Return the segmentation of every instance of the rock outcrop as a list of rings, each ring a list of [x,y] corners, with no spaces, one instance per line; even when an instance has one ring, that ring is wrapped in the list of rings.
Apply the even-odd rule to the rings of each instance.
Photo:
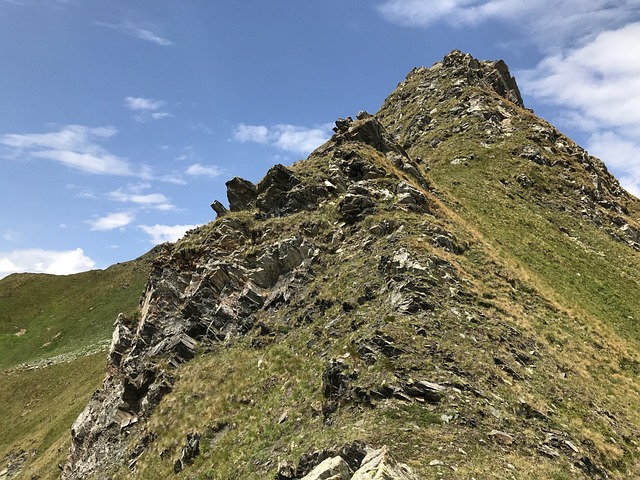
[[[313,245],[296,237],[262,245],[249,256],[235,253],[227,239],[231,236],[236,245],[248,242],[247,231],[238,222],[223,220],[216,232],[217,242],[196,253],[189,248],[161,253],[154,267],[140,304],[140,319],[136,322],[121,315],[116,321],[103,388],[95,394],[72,428],[72,451],[63,474],[63,478],[81,478],[124,460],[126,451],[125,444],[127,431],[152,412],[164,395],[171,391],[173,382],[172,369],[195,357],[198,344],[214,341],[223,341],[248,331],[253,325],[253,314],[269,301],[269,295],[279,283],[302,284],[317,253]]]
[[[233,211],[249,210],[255,208],[257,197],[257,188],[252,182],[235,176],[232,180],[226,182],[228,202],[230,210]]]
[[[341,456],[330,457],[324,460],[309,473],[300,480],[418,480],[409,467],[403,464],[399,464],[390,455],[386,446],[380,449],[374,450],[370,450],[363,459],[360,466],[355,472],[351,472],[349,465]]]

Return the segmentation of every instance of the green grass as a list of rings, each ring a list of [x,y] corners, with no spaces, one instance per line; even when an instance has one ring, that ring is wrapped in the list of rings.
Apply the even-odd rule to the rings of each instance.
[[[31,478],[30,473],[41,479],[51,479],[60,477],[57,464],[64,461],[70,442],[70,429],[73,422],[88,401],[92,393],[100,386],[104,373],[106,355],[104,351],[99,353],[78,358],[72,361],[28,370],[17,369],[0,371],[0,404],[3,410],[0,419],[0,471],[5,465],[5,456],[9,453],[27,452],[27,460],[20,478]]]
[[[147,277],[148,260],[140,260],[115,265],[103,271],[97,270],[66,276],[58,276],[42,274],[14,274],[0,280],[0,370],[28,362],[40,360],[102,346],[110,340],[113,323],[120,312],[132,313],[136,308]]]
[[[534,326],[543,320],[558,325],[568,317],[554,309],[529,283],[513,280],[518,274],[501,264],[490,267],[492,259],[476,241],[462,257],[447,253],[422,238],[427,228],[444,228],[450,219],[394,211],[394,219],[405,228],[387,237],[372,239],[367,235],[368,228],[388,215],[382,212],[365,219],[335,254],[326,254],[314,268],[315,279],[297,291],[288,304],[276,310],[257,313],[257,320],[267,324],[276,337],[254,346],[256,331],[229,346],[216,348],[177,369],[178,381],[143,428],[131,436],[130,445],[133,450],[143,430],[154,432],[158,437],[139,460],[135,475],[123,468],[114,477],[160,478],[169,475],[188,433],[201,432],[201,455],[178,478],[226,479],[273,478],[280,459],[294,464],[304,452],[341,445],[357,438],[378,446],[386,444],[399,459],[409,463],[422,478],[437,478],[441,471],[427,464],[435,458],[455,467],[460,475],[502,479],[513,465],[525,478],[550,478],[572,468],[570,459],[531,461],[531,453],[539,439],[541,428],[559,428],[576,438],[589,435],[597,440],[609,435],[621,437],[589,412],[588,404],[601,393],[585,389],[582,376],[559,386],[554,382],[561,360],[552,351],[555,347],[538,338]],[[437,305],[433,312],[410,315],[397,314],[388,303],[376,260],[404,248],[423,265],[451,262],[445,271],[458,277],[471,291],[453,297],[444,281],[432,286],[431,297]],[[380,398],[371,406],[354,399],[343,399],[328,425],[322,416],[322,372],[330,358],[343,358],[350,372],[357,372],[352,385],[365,391],[411,378],[471,385],[481,396],[466,391],[450,392],[439,405]],[[377,331],[392,339],[402,353],[396,358],[380,355],[372,365],[357,352]],[[515,413],[521,398],[545,413],[555,401],[557,413],[550,424],[520,419]],[[321,212],[267,221],[273,232],[302,231],[301,222],[321,222]],[[495,427],[517,434],[518,443],[507,452],[486,434]],[[513,359],[513,351],[526,354],[535,349],[535,367],[529,375]],[[494,364],[494,356],[506,360],[526,378],[515,381]],[[490,279],[496,308],[481,304],[483,287]],[[535,321],[518,318],[525,303],[532,304],[528,312]],[[457,226],[456,236],[467,241],[473,236]],[[497,420],[488,411],[490,406],[502,412]],[[358,302],[367,288],[374,298]],[[361,254],[360,244],[370,241],[366,256]],[[571,348],[583,338],[566,340]],[[499,306],[509,298],[516,306],[508,306]],[[444,422],[441,415],[449,415],[451,422]],[[563,398],[580,398],[572,403]],[[587,431],[586,424],[598,427]],[[558,326],[558,336],[565,330]]]
[[[493,151],[494,159],[487,154],[478,156],[466,165],[453,165],[442,163],[431,172],[434,183],[454,201],[465,206],[457,211],[460,215],[475,226],[500,255],[513,260],[533,277],[538,286],[559,303],[581,315],[587,315],[606,323],[622,336],[640,345],[640,323],[637,316],[640,311],[640,256],[625,244],[615,241],[603,230],[572,212],[554,208],[545,201],[542,178],[556,176],[561,167],[542,167],[511,158],[504,148]],[[524,171],[539,179],[533,187],[526,190],[511,179],[511,187],[504,187],[499,181],[506,170],[515,174]],[[571,198],[566,198],[567,206],[571,206]]]

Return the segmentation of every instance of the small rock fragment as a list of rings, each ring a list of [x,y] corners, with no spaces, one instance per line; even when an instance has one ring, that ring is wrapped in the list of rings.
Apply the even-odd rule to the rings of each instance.
[[[349,480],[350,474],[349,466],[342,457],[338,456],[335,457],[327,458],[318,465],[308,474],[304,476],[301,480]]]
[[[492,430],[488,435],[496,439],[505,444],[510,444],[514,442],[514,437],[507,433],[502,431],[496,430]]]
[[[224,216],[228,211],[226,207],[220,202],[220,201],[216,200],[211,204],[211,207],[216,213],[219,217]]]

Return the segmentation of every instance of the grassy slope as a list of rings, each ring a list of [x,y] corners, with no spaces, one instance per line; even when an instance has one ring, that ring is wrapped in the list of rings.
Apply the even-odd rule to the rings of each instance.
[[[450,160],[466,153],[469,145],[476,145],[472,134],[464,147],[460,148],[460,140],[446,144],[432,153],[423,148],[416,151],[433,159],[430,177],[437,188],[455,205],[460,216],[473,225],[501,256],[512,259],[535,279],[538,286],[564,306],[580,314],[590,315],[593,320],[605,322],[616,331],[636,345],[640,344],[640,324],[637,317],[640,310],[640,298],[636,293],[640,286],[640,254],[623,243],[614,241],[603,230],[572,212],[563,211],[544,201],[545,197],[555,195],[562,199],[557,179],[562,170],[560,166],[541,166],[512,155],[513,147],[524,140],[516,135],[488,150],[477,149],[473,160],[460,164],[451,164]],[[523,187],[514,180],[522,172],[535,181],[532,187]],[[630,202],[637,212],[640,202],[636,199]],[[500,183],[506,179],[509,185]]]
[[[97,346],[109,340],[113,323],[119,312],[129,313],[135,309],[146,279],[146,260],[117,264],[103,271],[97,270],[66,276],[59,276],[40,274],[14,274],[0,280],[0,370],[27,362],[32,362]]]
[[[597,446],[604,464],[610,467],[630,468],[637,475],[636,461],[626,456],[609,434],[620,425],[618,413],[612,415],[609,427],[585,420],[594,414],[616,410],[630,422],[628,431],[637,436],[638,414],[638,347],[640,343],[640,298],[637,294],[640,283],[640,254],[625,244],[614,240],[579,211],[580,186],[590,187],[591,180],[570,157],[555,157],[570,163],[568,170],[560,163],[553,166],[543,166],[519,157],[522,146],[532,143],[530,125],[542,123],[532,115],[521,110],[512,133],[484,145],[487,137],[477,125],[447,140],[446,133],[457,127],[455,117],[427,134],[409,151],[414,157],[421,156],[430,167],[429,176],[434,187],[463,223],[477,232],[489,253],[510,268],[515,289],[528,289],[538,292],[563,314],[565,320],[559,325],[547,318],[534,319],[532,326],[539,341],[549,345],[559,359],[589,387],[590,393],[582,402],[573,400],[562,405],[567,423],[580,431]],[[640,217],[640,202],[631,196],[619,200],[629,211],[628,218],[637,222]],[[523,173],[533,180],[533,185],[524,188],[515,178]],[[430,145],[431,139],[444,135],[445,139],[436,149]],[[567,398],[576,397],[576,390],[565,391]],[[635,442],[628,443],[629,451],[638,451]],[[576,183],[566,182],[568,171]]]
[[[0,403],[3,407],[0,422],[0,466],[5,467],[10,459],[5,455],[26,453],[27,461],[20,478],[30,478],[37,474],[39,479],[51,479],[59,477],[58,463],[62,463],[66,457],[70,441],[70,427],[77,416],[84,407],[92,393],[100,386],[104,375],[105,356],[104,351],[96,354],[80,357],[68,363],[61,363],[31,370],[6,370],[0,373]]]
[[[154,432],[155,440],[138,462],[135,478],[157,478],[168,475],[189,431],[202,433],[201,456],[177,478],[229,479],[273,478],[280,460],[295,463],[302,453],[360,439],[375,445],[385,444],[423,478],[440,478],[455,472],[456,478],[510,478],[552,479],[585,478],[577,464],[584,455],[608,469],[614,479],[637,475],[638,387],[632,367],[637,364],[635,325],[628,319],[620,324],[619,316],[638,309],[632,294],[638,273],[637,254],[593,227],[518,200],[506,201],[502,191],[486,187],[505,167],[497,163],[494,170],[481,161],[463,171],[433,171],[433,181],[455,209],[433,199],[436,215],[391,212],[383,205],[346,237],[339,251],[328,255],[314,268],[317,277],[294,296],[286,306],[257,315],[272,333],[265,338],[256,331],[229,348],[216,348],[176,370],[177,383],[144,428],[130,437],[133,450],[146,432]],[[447,259],[460,282],[451,290],[441,281],[428,292],[436,306],[434,311],[398,316],[386,295],[358,304],[366,290],[377,292],[383,288],[377,260],[404,248],[421,261]],[[354,397],[345,399],[327,423],[323,417],[322,372],[331,358],[342,358],[354,377],[352,387],[367,392],[411,378],[457,385],[437,406],[391,399],[364,402]],[[318,244],[331,237],[337,218],[330,204],[316,211],[257,224],[249,214],[237,214],[259,231],[277,231],[283,236],[316,225],[320,233],[310,239]],[[396,357],[381,356],[371,365],[357,350],[378,332],[385,334],[403,352]],[[453,232],[459,241],[471,245],[463,255],[453,255],[432,246],[428,232],[435,227]],[[405,228],[378,240],[367,233],[370,227],[389,216]],[[560,437],[557,458],[540,453],[547,431]],[[494,429],[509,432],[516,440],[507,446],[488,435]],[[563,237],[553,222],[562,222],[581,242]],[[312,178],[315,159],[297,166]],[[371,160],[392,171],[381,156],[371,156]],[[460,191],[449,190],[452,177],[460,182]],[[115,476],[125,478],[132,474],[123,468]],[[569,441],[579,452],[569,449],[562,439]],[[429,466],[431,460],[443,461],[443,465]]]
[[[36,474],[41,478],[58,478],[57,464],[63,461],[67,452],[70,426],[87,402],[90,396],[100,385],[104,375],[105,349],[111,335],[113,322],[120,311],[131,312],[136,308],[148,274],[149,259],[144,257],[134,261],[115,265],[103,271],[98,270],[67,276],[16,274],[0,280],[0,403],[2,410],[0,417],[0,470],[9,463],[11,454],[28,453],[22,475],[26,478]],[[24,328],[24,333],[16,336]]]

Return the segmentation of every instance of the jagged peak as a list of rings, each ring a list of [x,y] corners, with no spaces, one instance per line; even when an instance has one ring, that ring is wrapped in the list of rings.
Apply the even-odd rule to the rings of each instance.
[[[422,67],[413,69],[406,78],[409,79],[415,75],[428,75],[436,74],[440,77],[455,79],[456,86],[477,86],[491,89],[506,99],[524,108],[524,104],[516,80],[510,73],[507,64],[502,60],[491,61],[487,60],[478,60],[468,53],[464,53],[459,50],[453,50],[444,57],[442,61],[434,63],[430,68]]]
[[[355,120],[350,117],[338,118],[335,123],[334,134],[327,142],[311,153],[308,160],[290,168],[283,165],[274,165],[257,184],[238,177],[226,182],[229,211],[253,211],[260,218],[289,215],[303,210],[313,210],[326,201],[341,195],[366,190],[361,183],[385,177],[389,180],[393,175],[394,168],[422,188],[428,188],[428,182],[419,170],[418,166],[376,117],[365,111],[360,111]],[[398,184],[394,188],[401,199],[411,204],[417,200],[421,207],[411,205],[407,208],[426,208],[426,202],[417,191],[407,192],[403,186],[403,179],[396,175],[395,180]],[[218,201],[214,201],[211,206],[219,216],[224,216],[228,210]],[[363,149],[376,152],[372,157],[361,153]],[[355,213],[350,220],[359,219],[359,212]],[[366,208],[361,205],[357,209]]]

